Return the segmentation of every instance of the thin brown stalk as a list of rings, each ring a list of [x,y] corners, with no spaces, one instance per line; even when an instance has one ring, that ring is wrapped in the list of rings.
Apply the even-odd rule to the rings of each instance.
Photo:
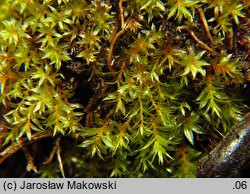
[[[32,169],[34,172],[37,172],[37,168],[34,163],[34,159],[32,155],[30,153],[27,147],[28,146],[24,146],[23,148],[22,146],[22,149],[24,153],[28,163],[26,167],[26,168],[29,173]]]
[[[181,26],[177,28],[180,30],[182,30],[183,29],[187,31],[193,38],[193,39],[205,49],[209,51],[214,55],[216,55],[220,54],[208,46],[206,44],[196,37],[195,33],[192,31],[186,26]]]
[[[65,174],[63,166],[63,164],[61,156],[61,150],[60,143],[61,137],[57,137],[56,140],[55,144],[53,148],[49,157],[43,164],[47,164],[51,162],[54,157],[55,154],[57,154],[57,158],[59,165],[59,167],[63,178],[64,177],[65,179]]]
[[[58,148],[57,144],[55,144],[52,150],[48,159],[44,162],[42,163],[45,165],[50,163],[54,157],[54,156],[56,153],[58,149]]]
[[[56,142],[57,150],[57,159],[59,163],[60,172],[61,172],[63,178],[65,178],[65,174],[62,160],[61,153],[61,149],[60,142],[61,138],[57,138]]]
[[[115,44],[120,36],[125,33],[126,28],[124,18],[124,12],[122,4],[125,0],[120,0],[119,3],[120,18],[121,24],[121,30],[114,35],[114,37],[111,42],[109,51],[107,57],[107,61],[108,67],[111,72],[113,71],[112,66],[112,57]]]
[[[211,45],[214,45],[214,41],[213,40],[209,29],[208,24],[203,11],[200,7],[198,10],[198,11],[200,15],[200,17],[202,21],[204,27],[208,37],[211,43]]]
[[[112,56],[115,44],[119,37],[123,34],[124,34],[125,30],[121,29],[123,30],[121,30],[116,34],[115,35],[111,42],[110,47],[107,58],[107,62],[110,70],[111,68],[112,70],[111,64],[112,60]]]
[[[227,35],[228,35],[227,39],[228,37],[228,46],[230,50],[234,49],[234,45],[233,34],[233,30],[231,27],[228,31]]]
[[[124,12],[122,4],[125,0],[120,0],[119,3],[120,18],[121,20],[121,28],[124,29],[125,29],[124,16]]]

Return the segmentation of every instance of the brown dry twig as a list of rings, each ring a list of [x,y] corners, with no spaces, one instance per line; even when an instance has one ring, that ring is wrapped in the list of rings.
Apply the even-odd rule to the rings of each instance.
[[[24,147],[29,145],[43,138],[52,137],[53,135],[53,131],[51,130],[45,130],[47,131],[38,132],[33,135],[32,136],[30,140],[26,137],[25,138],[21,138],[16,142],[13,143],[5,149],[0,153],[0,164],[2,164],[4,160],[8,158],[8,157],[12,155]]]

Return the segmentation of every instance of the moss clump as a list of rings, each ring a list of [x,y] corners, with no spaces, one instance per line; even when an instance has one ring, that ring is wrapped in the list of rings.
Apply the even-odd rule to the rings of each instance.
[[[45,145],[46,140],[37,142],[28,148],[34,151],[31,155],[25,147],[24,151],[29,164],[35,172],[38,166],[38,171],[24,176],[52,177],[64,176],[75,177],[104,177],[111,176],[134,177],[195,177],[194,171],[197,160],[209,150],[212,145],[208,142],[219,141],[218,133],[224,133],[236,123],[247,110],[246,80],[244,74],[249,68],[248,57],[249,51],[246,41],[250,42],[247,28],[249,27],[247,3],[242,0],[210,0],[199,1],[195,0],[133,0],[106,1],[70,0],[46,1],[6,0],[0,3],[0,80],[2,109],[5,121],[1,120],[2,131],[0,135],[4,143],[3,148],[26,137],[31,141],[33,136],[47,131],[54,135],[49,141],[54,141],[55,145],[50,157],[48,151],[54,147]],[[38,149],[39,145],[45,150],[41,155]],[[52,159],[56,152],[58,161]],[[45,165],[41,162],[49,158]]]

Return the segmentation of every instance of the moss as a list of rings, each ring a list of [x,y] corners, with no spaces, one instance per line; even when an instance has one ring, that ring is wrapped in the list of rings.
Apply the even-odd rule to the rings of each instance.
[[[244,74],[249,68],[249,51],[246,40],[249,44],[249,35],[246,29],[249,25],[246,1],[240,0],[212,0],[172,0],[168,1],[154,0],[117,1],[107,0],[103,1],[73,0],[47,1],[5,0],[0,5],[0,80],[2,111],[4,115],[0,122],[2,131],[0,136],[4,142],[3,149],[27,137],[31,141],[33,136],[43,132],[52,132],[53,137],[49,140],[55,142],[55,146],[46,147],[41,139],[29,146],[35,162],[30,160],[24,149],[29,164],[39,171],[24,175],[35,177],[56,177],[65,175],[71,177],[105,177],[110,176],[133,177],[195,177],[194,172],[198,159],[207,153],[213,146],[210,142],[217,142],[222,138],[217,135],[226,133],[247,111],[247,79]],[[44,147],[44,154],[38,154],[37,145]],[[10,173],[1,176],[22,176]],[[14,164],[14,168],[24,168]],[[47,159],[46,164],[41,163]],[[52,149],[51,154],[47,152]]]

